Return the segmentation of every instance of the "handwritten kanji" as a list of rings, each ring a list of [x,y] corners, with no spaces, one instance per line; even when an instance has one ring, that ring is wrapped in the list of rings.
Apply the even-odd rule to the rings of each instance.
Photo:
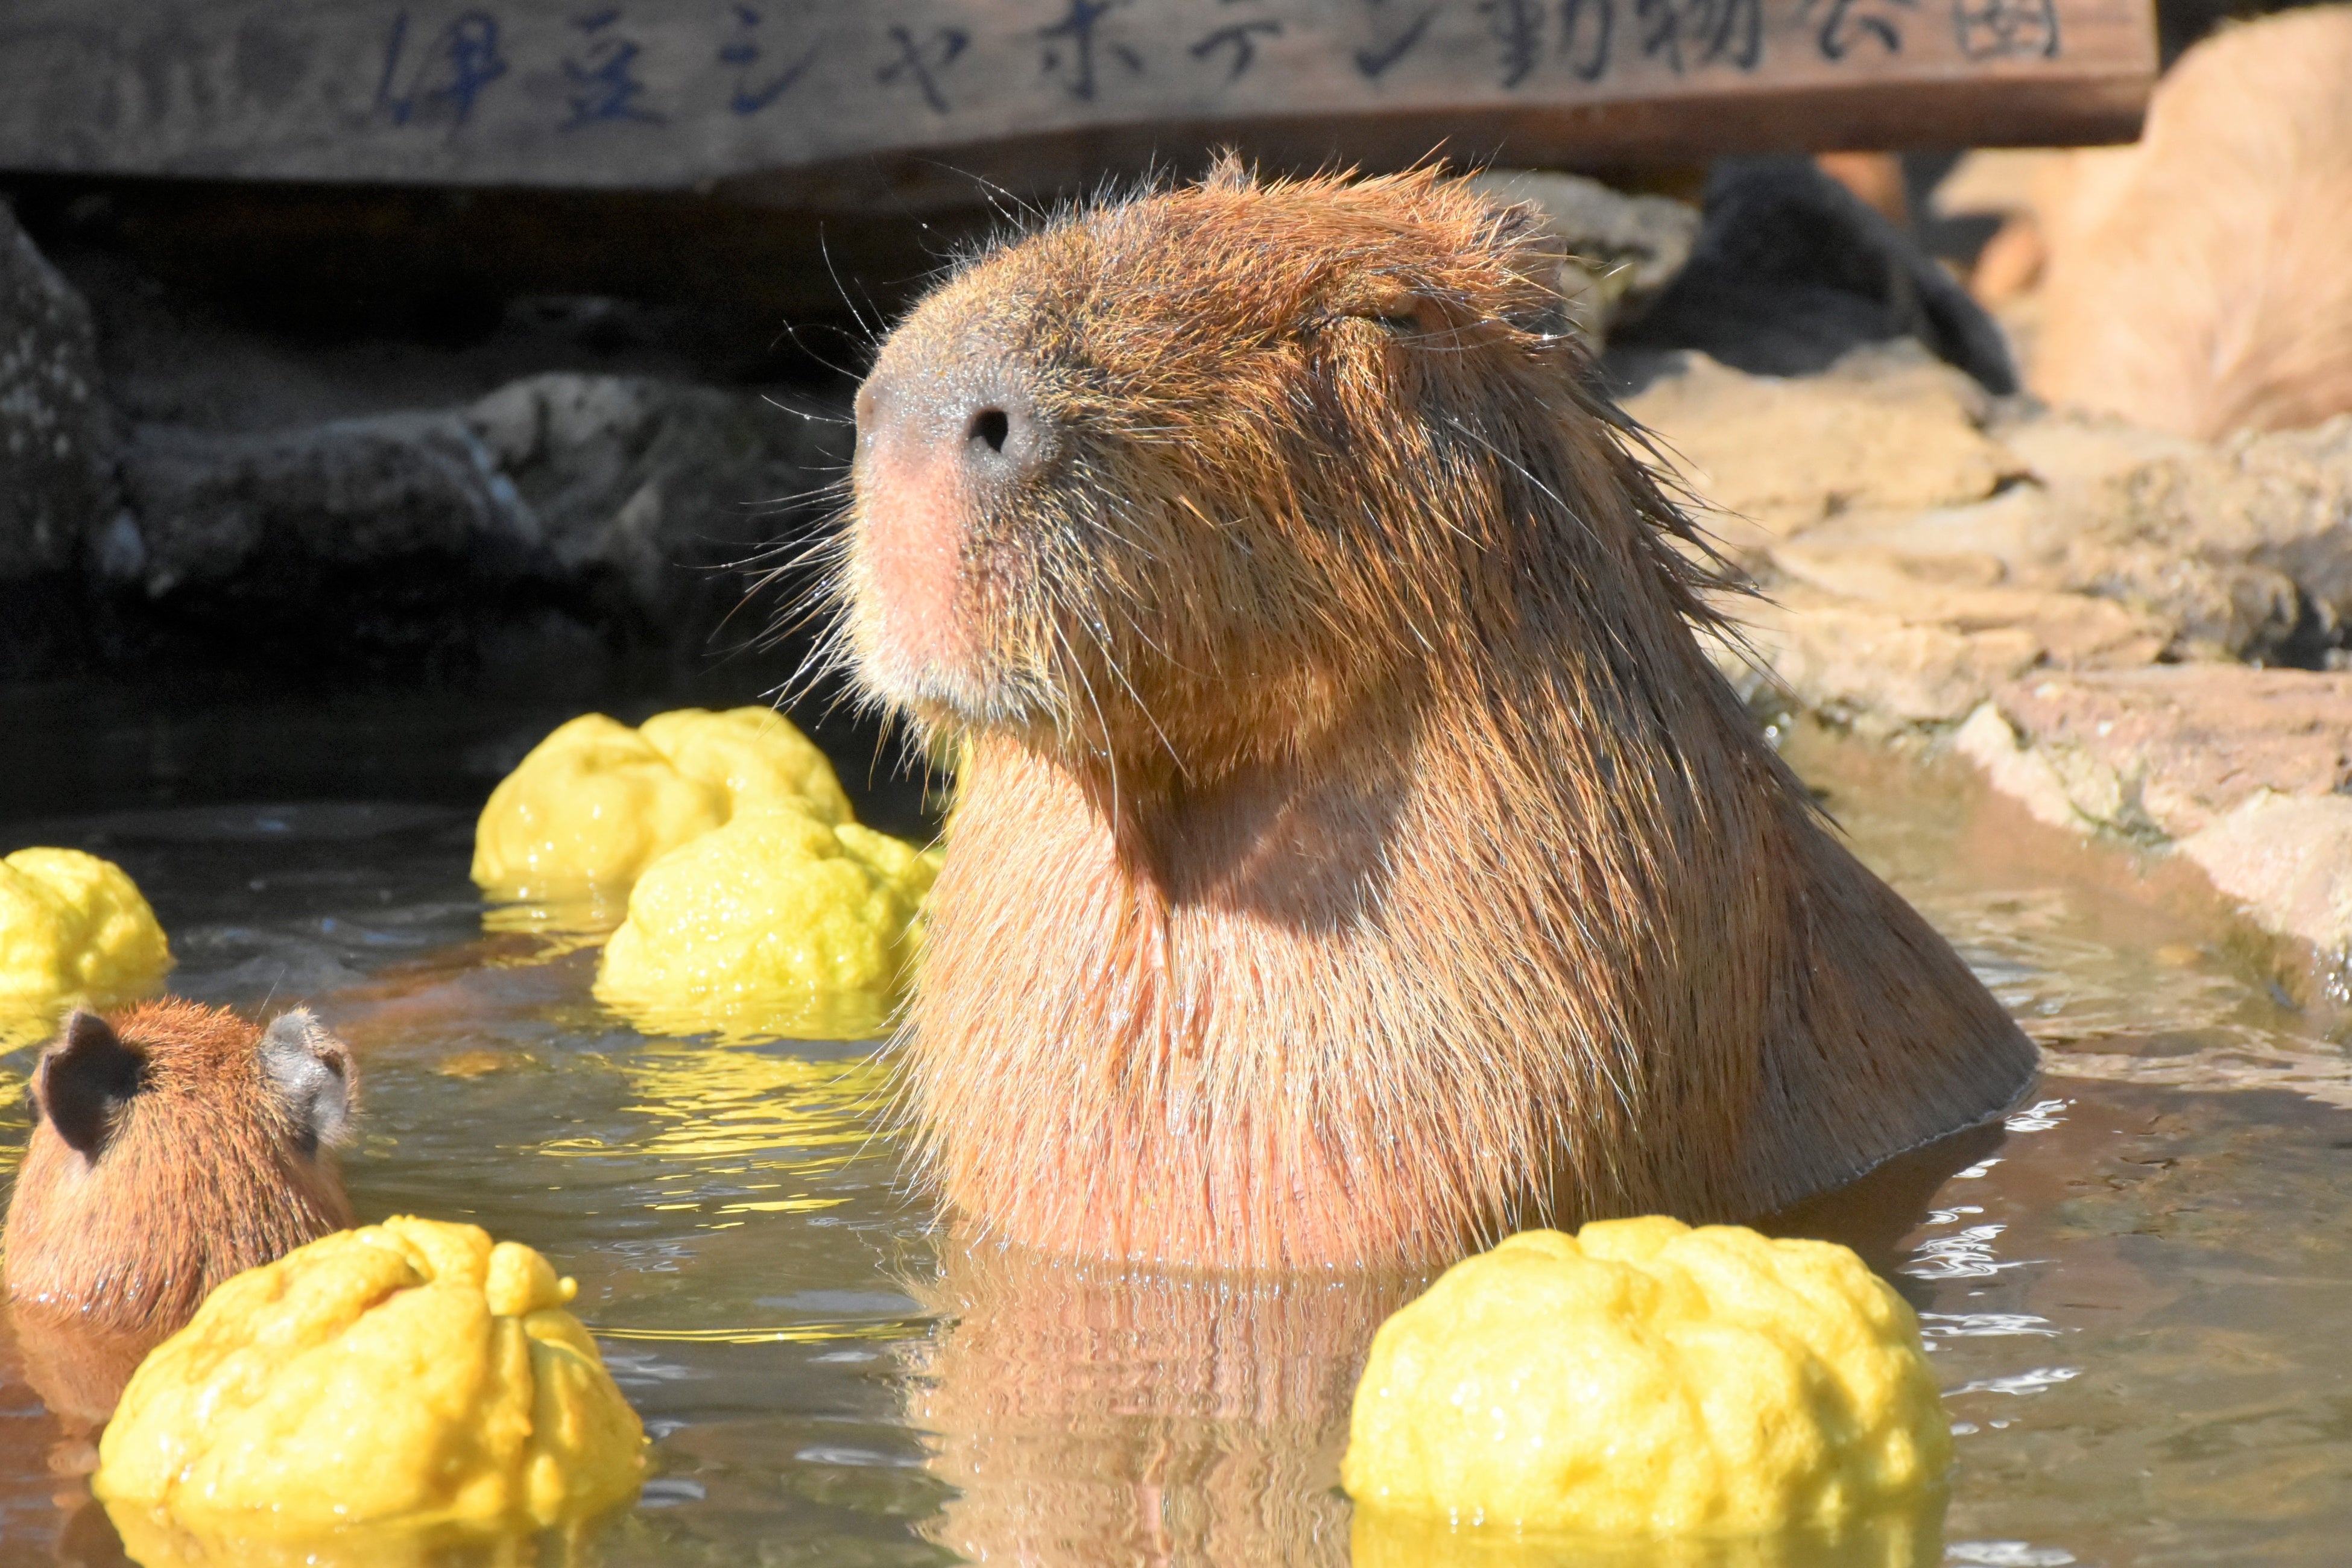
[[[735,85],[729,100],[730,110],[738,115],[751,115],[763,110],[789,90],[814,62],[822,46],[814,43],[788,65],[763,79],[755,74],[762,65],[763,52],[758,32],[764,19],[759,9],[740,3],[732,7],[736,30],[732,40],[719,47],[718,57],[721,62],[736,68]]]
[[[1211,54],[1222,48],[1232,50],[1231,63],[1225,81],[1229,84],[1243,76],[1255,62],[1256,44],[1253,35],[1261,34],[1270,37],[1283,33],[1283,23],[1271,19],[1253,19],[1218,28],[1192,45],[1189,51],[1194,58],[1205,60]]]
[[[1359,73],[1370,80],[1376,80],[1419,44],[1436,13],[1436,6],[1423,8],[1411,22],[1389,36],[1386,42],[1357,49],[1352,56]],[[1367,0],[1367,4],[1376,11],[1382,7],[1385,0]]]
[[[1653,58],[1663,58],[1677,76],[1691,68],[1726,62],[1743,71],[1753,71],[1760,62],[1762,51],[1760,0],[1635,0],[1643,53]]]
[[[646,89],[634,74],[641,47],[635,39],[616,30],[623,13],[614,7],[574,16],[571,25],[589,40],[584,50],[562,61],[564,76],[574,89],[568,96],[571,115],[558,128],[566,132],[601,121],[631,121],[661,125],[665,118],[635,101]]]
[[[453,131],[466,125],[481,93],[490,83],[506,75],[509,68],[500,51],[499,26],[496,18],[483,11],[467,11],[452,19],[419,52],[402,90],[397,90],[409,30],[409,14],[404,8],[395,14],[389,33],[376,101],[396,126],[446,117]]]
[[[2060,27],[2053,0],[1953,0],[1953,16],[1960,48],[1969,59],[2033,57],[2054,58],[2060,53]]]
[[[928,105],[937,113],[946,114],[950,107],[939,86],[936,75],[956,60],[970,47],[970,35],[955,27],[938,27],[920,40],[905,26],[892,25],[887,32],[900,52],[895,59],[876,70],[876,79],[886,84],[904,79],[915,83]]]
[[[1542,13],[1536,0],[1481,0],[1476,9],[1488,18],[1488,29],[1501,47],[1502,87],[1516,87],[1536,68],[1541,54]]]
[[[1918,0],[1805,0],[1804,10],[1809,15],[1818,7],[1824,13],[1816,35],[1816,47],[1823,58],[1833,62],[1843,60],[1862,40],[1874,39],[1886,54],[1901,53],[1903,43],[1900,11],[1915,9]]]
[[[1054,40],[1066,39],[1069,79],[1066,86],[1073,97],[1091,102],[1097,95],[1097,30],[1103,18],[1129,0],[1068,0],[1068,11],[1062,20],[1038,31],[1037,37],[1045,42],[1041,68],[1049,76],[1065,68],[1065,47]],[[1116,42],[1106,43],[1106,51],[1132,74],[1141,75],[1145,65],[1135,50]]]
[[[1616,0],[1561,0],[1559,14],[1562,37],[1559,51],[1568,59],[1570,70],[1581,81],[1597,82],[1610,68],[1615,26]]]

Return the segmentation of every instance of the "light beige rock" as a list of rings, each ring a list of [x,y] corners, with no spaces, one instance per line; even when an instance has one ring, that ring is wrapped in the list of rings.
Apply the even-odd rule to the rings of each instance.
[[[2075,752],[2122,777],[2144,780],[2137,798],[2151,825],[2175,838],[2194,834],[2262,791],[2314,798],[2352,789],[2352,674],[2268,669],[2219,664],[2046,675],[2017,682],[1998,693],[1999,709],[2044,752]]]
[[[2076,580],[2159,598],[2203,574],[2208,596],[2230,598],[2227,616],[2209,611],[2211,637],[2235,657],[2270,658],[2293,634],[2275,629],[2292,615],[2290,595],[2306,602],[2317,623],[2306,634],[2332,639],[2352,618],[2352,415],[2310,429],[2236,437],[2198,456],[2180,455],[2132,468],[2107,482],[2105,510],[2069,562]]]
[[[2162,624],[2111,602],[2035,590],[1927,588],[1880,595],[1843,595],[1800,580],[1778,588],[1766,603],[1732,606],[1758,653],[1801,703],[1849,718],[1866,713],[1904,724],[1957,722],[1998,690],[2045,664],[2132,667],[2150,662],[2168,640]],[[1842,587],[1871,587],[1864,566],[1836,578]]]
[[[1788,537],[1750,540],[1746,563],[1835,591],[1885,601],[1961,586],[2032,590],[2113,603],[2164,628],[2166,658],[2306,663],[2352,629],[2352,416],[2310,430],[2247,437],[2211,447],[2105,421],[2043,417],[1997,427],[2004,447],[2031,468],[2031,479],[1973,503],[1909,511],[1850,510]]]
[[[1748,557],[1848,509],[1913,510],[1983,500],[2006,480],[2024,476],[2026,466],[1982,429],[1990,409],[1982,390],[1966,375],[1906,342],[1854,351],[1822,376],[1783,378],[1748,375],[1693,352],[1680,374],[1661,376],[1624,403],[1629,413],[1654,434],[1684,481],[1706,506],[1705,520],[1735,556]]]
[[[1799,703],[1871,732],[1952,725],[1954,747],[2042,821],[2154,843],[2168,840],[2267,929],[2331,947],[2352,936],[2352,673],[2259,666],[2345,658],[2352,646],[2352,415],[2316,427],[2205,443],[2095,417],[1988,406],[1972,384],[1901,353],[1850,356],[1832,374],[1796,381],[1748,376],[1694,355],[1630,405],[1685,458],[1687,482],[1721,510],[1709,517],[1765,595],[1726,604],[1763,672],[1727,650],[1720,662],[1750,690],[1769,679]]]
[[[2144,780],[2138,772],[2126,775],[2101,759],[2075,748],[2060,745],[2029,745],[2011,727],[1996,703],[1982,703],[1953,734],[1953,749],[1981,767],[1995,788],[2019,801],[2036,818],[2054,826],[2080,829],[2112,828],[2140,835],[2151,827],[2139,799]]]
[[[2014,682],[1972,713],[1953,736],[1954,749],[1979,765],[1994,786],[2053,825],[2174,838],[2175,851],[2197,865],[2262,927],[2335,951],[2352,941],[2352,675],[2210,664],[2041,676]]]
[[[2332,953],[2352,948],[2352,797],[2285,795],[2264,790],[2179,844],[2179,851],[2200,865],[2221,891],[2244,901],[2249,914],[2265,929],[2303,939]]]

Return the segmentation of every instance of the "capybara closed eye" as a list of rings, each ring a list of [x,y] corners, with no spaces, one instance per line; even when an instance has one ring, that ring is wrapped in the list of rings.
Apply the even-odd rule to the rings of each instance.
[[[37,1116],[7,1209],[5,1281],[15,1309],[149,1344],[176,1331],[215,1285],[354,1221],[331,1150],[345,1137],[356,1078],[347,1049],[304,1011],[286,1013],[263,1028],[226,1011],[173,999],[139,1005],[106,1017],[78,1011],[37,1062],[31,1088]]]
[[[1942,940],[1843,847],[1697,643],[1711,580],[1691,526],[1662,493],[1559,321],[1535,218],[1433,174],[1258,184],[1228,163],[1202,184],[1080,209],[969,263],[923,300],[885,345],[863,389],[845,561],[846,643],[867,692],[961,746],[958,807],[908,1033],[909,1093],[930,1172],[950,1199],[997,1233],[1047,1249],[1189,1264],[1271,1266],[1440,1259],[1503,1227],[1657,1210],[1700,1221],[1757,1215],[2005,1106],[2032,1070],[2030,1045]]]

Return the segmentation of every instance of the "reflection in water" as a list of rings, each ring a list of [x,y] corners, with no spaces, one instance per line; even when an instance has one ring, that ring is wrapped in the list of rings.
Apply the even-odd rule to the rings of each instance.
[[[623,1109],[651,1122],[619,1141],[596,1133],[577,1133],[540,1142],[538,1152],[560,1156],[650,1159],[667,1168],[657,1180],[688,1206],[702,1206],[698,1199],[713,1178],[727,1178],[738,1196],[715,1207],[719,1214],[793,1213],[832,1208],[844,1199],[810,1192],[806,1179],[839,1170],[884,1136],[877,1129],[890,1084],[889,1067],[878,1058],[814,1061],[772,1049],[665,1045],[635,1052],[616,1065],[635,1099]]]
[[[45,1310],[31,1302],[12,1303],[8,1315],[26,1380],[61,1423],[68,1436],[95,1436],[112,1414],[129,1378],[145,1354],[165,1336],[154,1332],[123,1333],[102,1331],[84,1322],[78,1313]]]
[[[1948,1497],[1939,1489],[1919,1498],[1914,1507],[1862,1519],[1835,1534],[1800,1532],[1734,1539],[1670,1538],[1625,1540],[1519,1537],[1436,1520],[1395,1517],[1365,1509],[1356,1511],[1351,1540],[1351,1568],[1936,1568],[1946,1560],[1940,1528]]]
[[[1102,1563],[1338,1564],[1346,1563],[1349,1510],[1336,1485],[1355,1376],[1377,1324],[1423,1288],[1423,1278],[1330,1273],[1300,1276],[1171,1275],[1059,1261],[1013,1247],[952,1237],[942,1242],[939,1277],[913,1288],[941,1325],[910,1353],[908,1418],[933,1438],[932,1472],[959,1490],[924,1533],[968,1560],[1089,1567]]]
[[[544,1532],[443,1521],[405,1526],[379,1525],[342,1531],[281,1536],[269,1531],[265,1521],[249,1531],[212,1531],[192,1534],[169,1519],[132,1508],[92,1504],[84,1531],[94,1541],[100,1522],[113,1528],[126,1555],[142,1568],[561,1568],[596,1562],[593,1547],[599,1526],[595,1521]]]

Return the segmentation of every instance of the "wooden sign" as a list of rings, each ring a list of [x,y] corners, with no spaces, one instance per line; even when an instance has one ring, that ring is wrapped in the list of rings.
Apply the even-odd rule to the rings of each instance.
[[[2155,44],[2149,0],[8,0],[0,8],[0,169],[215,177],[654,189],[750,180],[825,200],[905,202],[944,184],[970,196],[972,174],[1034,191],[1158,161],[1189,166],[1212,144],[1231,143],[1275,163],[1406,163],[1439,148],[1454,160],[1567,165],[1751,150],[2067,142],[2129,138],[2154,76]]]

